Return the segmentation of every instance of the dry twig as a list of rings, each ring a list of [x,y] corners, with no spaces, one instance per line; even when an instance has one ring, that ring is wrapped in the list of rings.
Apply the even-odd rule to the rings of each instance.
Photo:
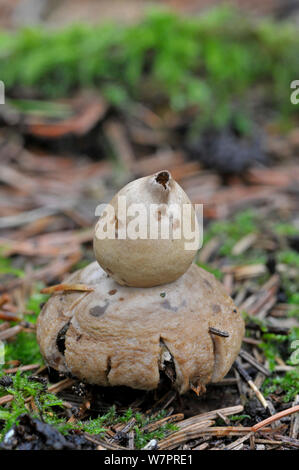
[[[52,294],[57,292],[74,291],[90,292],[94,291],[94,288],[83,284],[60,284],[52,286],[41,289],[40,293],[47,294]]]
[[[258,423],[251,428],[251,430],[255,432],[259,430],[265,426],[269,424],[271,424],[280,419],[291,414],[299,412],[299,405],[296,405],[296,406],[289,408],[278,413]]]

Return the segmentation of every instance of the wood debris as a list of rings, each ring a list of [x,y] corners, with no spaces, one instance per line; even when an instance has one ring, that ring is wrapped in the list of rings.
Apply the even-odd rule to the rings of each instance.
[[[52,286],[41,289],[40,293],[47,294],[52,294],[58,292],[76,291],[81,292],[90,292],[94,291],[94,288],[92,287],[81,284],[60,284]]]

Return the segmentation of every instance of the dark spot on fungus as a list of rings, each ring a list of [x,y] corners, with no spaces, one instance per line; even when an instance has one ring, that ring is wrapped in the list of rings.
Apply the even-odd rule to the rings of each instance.
[[[173,307],[168,300],[164,300],[166,301],[162,302],[162,307],[168,310],[172,311],[176,313],[180,308],[186,305],[186,301],[185,300],[177,307]]]
[[[212,309],[214,313],[218,313],[221,312],[221,307],[219,305],[215,304],[212,306]]]
[[[122,297],[120,297],[119,300],[122,301],[125,299]]]
[[[163,292],[159,294],[161,295],[160,296],[163,298],[167,295],[165,294],[167,293]]]
[[[237,313],[237,309],[234,308],[233,311],[233,313]]]
[[[177,312],[178,308],[179,307],[172,307],[169,302],[168,300],[164,300],[166,301],[162,302],[162,307],[168,310],[175,312]]]
[[[117,291],[117,289],[114,289],[109,291],[109,295],[115,295],[115,294]]]
[[[156,177],[156,182],[160,184],[166,189],[166,185],[169,181],[170,177],[170,175],[167,171],[163,171],[159,173],[158,174]]]
[[[109,302],[107,300],[104,306],[96,306],[90,309],[89,311],[90,315],[95,316],[93,317],[98,317],[102,316],[105,312],[108,306],[109,306]]]
[[[204,281],[203,281],[206,286],[210,288],[210,290],[212,290],[212,286],[210,282],[205,279]]]
[[[82,337],[82,334],[81,334],[77,336],[76,339],[77,343]]]
[[[65,349],[65,339],[66,333],[70,325],[70,321],[66,323],[59,331],[56,338],[56,345],[59,352],[64,355]]]

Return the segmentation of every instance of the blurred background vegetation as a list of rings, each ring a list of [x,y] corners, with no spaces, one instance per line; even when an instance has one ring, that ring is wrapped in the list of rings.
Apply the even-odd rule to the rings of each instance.
[[[251,131],[253,122],[257,123],[267,116],[291,125],[291,116],[298,113],[298,108],[290,103],[290,84],[296,77],[298,70],[298,55],[299,43],[298,30],[295,25],[281,22],[279,26],[271,19],[252,20],[232,7],[221,6],[201,16],[193,18],[180,16],[175,13],[161,9],[152,10],[138,24],[122,25],[111,22],[96,26],[77,24],[55,31],[46,29],[42,26],[23,29],[17,33],[2,32],[0,39],[0,62],[1,78],[5,83],[8,96],[21,97],[25,88],[38,98],[57,98],[73,92],[80,87],[96,87],[110,103],[119,108],[128,108],[135,100],[149,105],[158,111],[168,106],[175,111],[192,113],[193,125],[200,128],[233,126],[237,132],[246,133]]]

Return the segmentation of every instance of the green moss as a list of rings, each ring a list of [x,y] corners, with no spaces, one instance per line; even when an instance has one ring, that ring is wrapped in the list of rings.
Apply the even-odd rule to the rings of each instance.
[[[134,426],[135,436],[135,445],[137,449],[141,449],[149,442],[153,439],[160,440],[164,438],[168,434],[177,430],[178,430],[178,427],[170,423],[167,423],[156,430],[152,432],[143,433],[138,427]]]
[[[42,357],[40,353],[39,347],[37,343],[35,333],[20,332],[17,336],[13,342],[9,342],[5,344],[5,361],[16,360],[20,361],[22,365],[39,363],[42,364]]]
[[[135,412],[130,408],[122,415],[117,414],[115,406],[111,407],[108,412],[93,419],[92,418],[74,423],[67,423],[67,419],[61,416],[60,410],[63,408],[63,401],[56,396],[47,392],[44,385],[36,381],[29,379],[29,373],[23,374],[19,372],[13,377],[12,375],[13,384],[7,387],[0,386],[0,397],[7,394],[12,394],[14,398],[10,403],[4,406],[0,406],[0,441],[11,426],[18,424],[20,415],[29,411],[25,405],[27,397],[33,397],[37,412],[32,412],[31,415],[55,427],[65,435],[71,430],[79,430],[93,435],[102,436],[109,426],[121,423],[126,423],[135,417],[136,423],[134,427],[135,435],[135,445],[137,449],[141,448],[152,439],[161,439],[166,436],[169,432],[177,430],[176,426],[170,423],[165,424],[155,431],[151,432],[146,432],[141,429],[148,424],[161,419],[167,414],[164,411],[155,416],[144,417],[141,413]],[[0,370],[0,379],[4,374]],[[1,428],[1,421],[3,424]]]
[[[137,415],[137,416],[140,414],[136,413],[134,414],[133,410],[130,408],[128,408],[125,412],[119,419],[121,422],[126,423],[130,421],[133,417]]]
[[[80,269],[82,269],[89,265],[92,260],[88,259],[89,260],[85,259],[81,260],[71,267],[71,272],[74,272]]]
[[[50,295],[40,293],[40,291],[44,286],[45,285],[41,283],[37,283],[35,286],[34,291],[30,297],[29,298],[26,304],[26,310],[33,312],[35,315],[31,315],[26,318],[32,322],[35,322],[39,314],[41,309],[41,305],[43,304],[49,299]]]
[[[105,432],[105,428],[109,426],[118,422],[118,417],[116,411],[116,407],[112,406],[107,413],[98,417],[94,419],[89,419],[85,421],[80,421],[75,424],[75,428],[80,429],[85,432],[95,435],[100,435]]]
[[[5,361],[7,362],[11,360],[18,360],[23,365],[35,363],[39,363],[42,364],[43,360],[36,340],[36,336],[34,333],[20,332],[12,342],[6,342],[4,350],[5,352]],[[37,283],[32,294],[29,298],[26,304],[26,311],[31,312],[24,315],[22,319],[34,324],[36,321],[41,308],[41,305],[49,299],[49,295],[42,294],[38,291],[44,286],[40,283]]]
[[[279,262],[287,264],[291,266],[298,267],[299,267],[299,253],[294,250],[288,249],[290,250],[286,250],[279,252],[278,256],[278,260]]]
[[[10,394],[14,397],[8,406],[0,406],[0,421],[4,421],[4,426],[0,431],[0,435],[3,435],[13,424],[17,424],[19,416],[24,413],[28,413],[27,407],[25,406],[27,398],[32,396],[38,412],[33,414],[34,417],[41,418],[47,422],[50,412],[52,415],[52,407],[63,407],[63,402],[54,395],[45,392],[44,387],[41,383],[34,381],[28,380],[28,374],[22,374],[18,371],[15,376],[12,376],[13,384],[7,387],[0,386],[0,396]],[[0,377],[4,375],[4,374],[0,372]]]
[[[135,417],[136,419],[136,426],[134,426],[135,436],[135,445],[137,449],[141,449],[149,442],[153,439],[160,440],[164,438],[168,433],[178,430],[178,428],[175,424],[171,423],[166,423],[158,428],[157,430],[150,432],[146,432],[141,429],[149,424],[164,418],[166,415],[166,411],[161,411],[158,415],[145,417],[139,413],[136,413]]]
[[[263,385],[263,390],[266,396],[272,393],[276,393],[283,392],[283,402],[290,402],[295,399],[299,392],[299,367],[291,371],[287,371],[283,376],[276,375],[272,378],[267,378]]]
[[[198,262],[197,265],[200,267],[213,274],[217,279],[221,280],[223,278],[223,274],[219,269],[211,267],[212,266],[202,263]]]
[[[243,311],[242,314],[243,317],[247,325],[251,323],[259,326],[261,332],[266,333],[268,330],[266,322],[264,320],[260,319],[255,316],[248,315],[247,312]]]
[[[294,306],[291,302],[290,304],[290,308],[288,312],[288,317],[294,317],[299,319],[299,299],[296,298],[296,301]]]
[[[274,224],[273,229],[278,235],[292,236],[297,235],[299,234],[299,229],[294,225],[290,223],[285,222],[282,222]]]
[[[292,328],[289,335],[279,335],[267,334],[263,336],[262,348],[266,356],[269,361],[270,369],[274,370],[275,362],[275,357],[282,357],[288,365],[295,366],[294,369],[286,372],[282,376],[277,373],[266,379],[263,385],[263,389],[266,394],[284,392],[283,400],[286,402],[293,400],[299,392],[299,373],[298,360],[299,328]]]
[[[0,275],[3,274],[11,274],[17,277],[24,277],[24,271],[18,268],[15,268],[12,264],[12,260],[8,258],[1,256],[0,257]]]
[[[229,417],[230,421],[235,422],[240,422],[244,420],[245,419],[250,418],[250,416],[246,414],[241,414],[243,415],[233,415]]]
[[[282,283],[283,288],[288,300],[288,303],[294,306],[291,310],[296,316],[298,311],[296,306],[299,305],[299,296],[298,292],[299,278],[299,253],[291,249],[279,251],[277,258],[280,263],[287,265],[289,269],[282,273],[281,277]]]
[[[274,370],[275,366],[276,366],[276,362],[275,357],[281,357],[281,352],[283,344],[288,341],[288,336],[284,335],[280,335],[271,333],[267,333],[262,336],[263,340],[260,347],[264,352],[266,358],[269,362],[269,366],[270,370]]]
[[[204,243],[217,236],[221,241],[221,245],[219,251],[219,255],[225,256],[229,256],[236,261],[242,261],[242,257],[233,255],[232,250],[237,242],[247,235],[258,231],[257,218],[252,210],[246,210],[235,215],[231,220],[217,221],[211,224],[210,225],[205,232],[204,237]],[[256,253],[253,259],[250,261],[257,262]],[[248,252],[246,255],[248,261]]]

